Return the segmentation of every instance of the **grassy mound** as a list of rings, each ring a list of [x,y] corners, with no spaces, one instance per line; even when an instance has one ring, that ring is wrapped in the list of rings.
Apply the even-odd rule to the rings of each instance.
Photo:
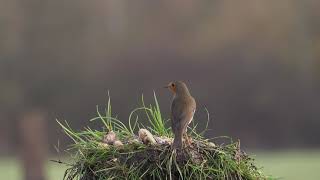
[[[71,154],[73,161],[69,168],[66,170],[64,179],[72,180],[76,179],[83,180],[126,179],[240,179],[270,179],[262,174],[260,170],[253,164],[253,159],[240,150],[240,142],[231,142],[226,145],[216,145],[207,139],[203,138],[202,134],[195,131],[196,125],[189,129],[190,135],[193,139],[191,144],[181,150],[171,150],[172,134],[170,128],[166,128],[165,124],[166,122],[162,119],[160,109],[155,95],[154,94],[155,105],[146,107],[142,97],[142,107],[133,110],[129,117],[128,126],[112,116],[111,111],[110,97],[103,116],[97,107],[98,116],[90,121],[100,120],[103,124],[105,128],[101,131],[94,130],[87,128],[81,132],[76,132],[71,129],[67,122],[63,123],[58,122],[66,133],[74,142],[68,150]],[[149,122],[150,126],[146,128],[138,122],[139,117],[135,115],[137,111],[144,111]],[[146,136],[142,136],[141,132],[142,126],[144,131]],[[135,134],[139,129],[139,137]],[[133,122],[133,116],[136,116]]]

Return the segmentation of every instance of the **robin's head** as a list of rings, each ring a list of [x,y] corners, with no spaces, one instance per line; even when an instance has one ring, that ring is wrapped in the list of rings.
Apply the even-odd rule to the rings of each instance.
[[[166,86],[164,87],[169,89],[175,94],[189,94],[189,91],[185,83],[181,81],[174,81],[176,82],[171,82]]]

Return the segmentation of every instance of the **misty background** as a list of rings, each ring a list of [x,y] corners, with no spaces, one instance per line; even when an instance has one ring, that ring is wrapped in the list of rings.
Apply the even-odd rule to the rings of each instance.
[[[62,132],[55,119],[67,120],[73,129],[81,130],[86,126],[101,129],[102,124],[87,121],[96,116],[96,105],[103,106],[107,101],[107,92],[110,92],[113,111],[122,121],[127,122],[130,111],[142,104],[140,99],[143,92],[147,104],[152,103],[153,91],[156,92],[164,118],[168,118],[171,99],[171,93],[162,87],[172,80],[182,80],[186,82],[198,105],[195,120],[202,130],[206,123],[206,107],[210,113],[209,130],[206,137],[225,136],[240,140],[244,148],[268,150],[277,149],[306,148],[319,148],[320,106],[320,20],[320,1],[308,0],[304,1],[294,0],[271,1],[265,0],[228,1],[210,0],[197,1],[193,0],[168,0],[160,1],[140,0],[136,1],[118,0],[27,0],[1,0],[0,6],[0,156],[21,156],[24,162],[40,160],[45,157],[58,154],[53,146],[59,144],[62,151],[70,141]]]

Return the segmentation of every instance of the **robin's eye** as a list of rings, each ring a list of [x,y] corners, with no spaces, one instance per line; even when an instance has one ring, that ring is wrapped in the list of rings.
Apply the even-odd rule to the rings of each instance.
[[[170,86],[175,87],[175,84],[173,84]]]

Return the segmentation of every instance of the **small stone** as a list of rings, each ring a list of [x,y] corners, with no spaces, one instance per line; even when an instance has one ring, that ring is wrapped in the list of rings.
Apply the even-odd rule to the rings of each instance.
[[[208,144],[209,147],[216,147],[216,145],[214,143],[210,142]]]
[[[116,134],[112,131],[109,132],[109,133],[104,136],[103,141],[105,143],[109,144],[109,145],[113,144],[116,140]]]
[[[123,143],[121,141],[117,140],[116,141],[115,140],[113,144],[115,147],[119,147],[123,146]]]
[[[173,139],[172,138],[164,137],[154,137],[157,143],[163,145],[167,144],[170,145],[172,144]]]
[[[151,133],[146,129],[140,129],[138,133],[139,135],[139,139],[141,139],[144,144],[150,144],[148,143],[152,144],[155,144],[156,142],[156,141]]]

